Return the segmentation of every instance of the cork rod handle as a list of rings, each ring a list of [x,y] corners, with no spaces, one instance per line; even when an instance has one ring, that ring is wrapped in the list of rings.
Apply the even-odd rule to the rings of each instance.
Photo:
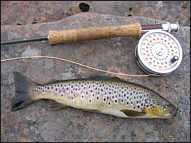
[[[67,30],[59,31],[49,31],[49,40],[50,44],[55,44],[65,42],[76,41],[89,40],[93,40],[100,39],[117,37],[130,36],[140,36],[141,34],[141,26],[139,23],[136,23],[127,25],[107,26],[93,27],[92,27],[76,29]]]

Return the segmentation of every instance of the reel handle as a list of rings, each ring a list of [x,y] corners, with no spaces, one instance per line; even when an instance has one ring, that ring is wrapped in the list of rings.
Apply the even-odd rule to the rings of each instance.
[[[59,31],[49,31],[49,40],[50,44],[55,44],[65,42],[76,41],[89,40],[93,40],[100,39],[117,37],[130,36],[137,36],[137,37],[141,36],[141,31],[142,29],[140,24],[139,23],[136,23],[127,25],[107,26],[93,27],[92,27],[76,29]]]

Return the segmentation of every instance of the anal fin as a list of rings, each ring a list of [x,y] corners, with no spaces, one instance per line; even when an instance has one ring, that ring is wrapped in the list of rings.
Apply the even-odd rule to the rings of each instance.
[[[146,112],[141,112],[130,110],[125,109],[123,110],[119,110],[122,112],[126,115],[130,117],[140,117],[146,115]]]
[[[63,109],[64,108],[68,106],[66,105],[61,103],[55,102],[57,101],[50,100],[49,103],[49,109],[54,111]]]

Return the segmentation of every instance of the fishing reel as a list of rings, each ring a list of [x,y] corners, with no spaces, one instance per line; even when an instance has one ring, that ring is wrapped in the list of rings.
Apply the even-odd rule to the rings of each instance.
[[[179,25],[178,23],[174,24],[171,24],[167,22],[167,24],[163,24],[163,29],[158,29],[153,30],[145,31],[146,33],[140,39],[136,47],[135,52],[136,61],[138,65],[145,73],[150,74],[154,74],[162,76],[164,76],[174,71],[178,68],[181,63],[183,56],[183,54],[181,46],[177,39],[169,32],[174,31],[179,31]]]

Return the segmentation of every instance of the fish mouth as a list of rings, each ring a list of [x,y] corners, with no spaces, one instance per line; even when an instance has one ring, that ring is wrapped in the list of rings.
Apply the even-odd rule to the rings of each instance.
[[[177,109],[171,108],[173,109],[169,109],[165,110],[162,114],[165,116],[163,117],[171,118],[176,116],[177,114]]]

